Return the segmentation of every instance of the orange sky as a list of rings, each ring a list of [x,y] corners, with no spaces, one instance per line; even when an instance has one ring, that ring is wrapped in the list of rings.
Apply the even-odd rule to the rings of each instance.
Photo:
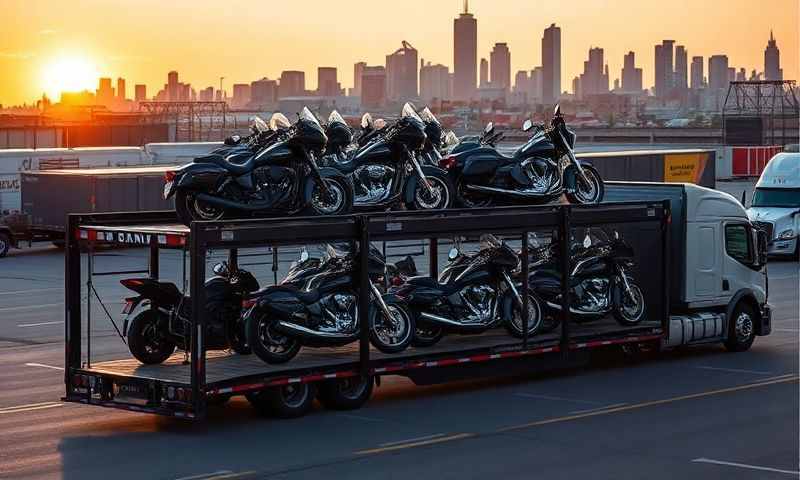
[[[9,105],[33,100],[45,89],[57,90],[57,84],[82,82],[44,78],[58,59],[79,58],[99,75],[115,77],[122,76],[128,80],[128,96],[133,96],[133,83],[147,83],[150,96],[165,83],[167,70],[175,69],[196,88],[217,84],[223,74],[227,90],[233,82],[247,82],[265,76],[276,79],[284,68],[306,70],[308,88],[316,87],[316,66],[337,66],[343,87],[352,87],[352,64],[363,59],[370,64],[384,64],[385,56],[407,40],[419,50],[420,57],[452,67],[452,21],[461,8],[461,0],[307,0],[300,2],[276,2],[264,0],[3,0],[0,22],[0,104]],[[562,27],[563,89],[568,89],[592,46],[603,46],[613,79],[619,77],[623,54],[634,49],[647,87],[653,84],[653,46],[666,37],[686,46],[690,56],[726,53],[732,66],[763,70],[763,53],[771,28],[778,41],[785,78],[798,78],[798,0],[574,0],[570,2],[551,0],[472,0],[469,6],[478,18],[479,56],[487,56],[494,42],[508,42],[512,57],[512,73],[539,65],[541,31],[553,21]]]

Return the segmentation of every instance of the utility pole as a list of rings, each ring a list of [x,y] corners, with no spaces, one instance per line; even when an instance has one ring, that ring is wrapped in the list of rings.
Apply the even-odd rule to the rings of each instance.
[[[225,78],[226,77],[223,76],[219,77],[219,83],[220,99],[224,101],[223,81]]]

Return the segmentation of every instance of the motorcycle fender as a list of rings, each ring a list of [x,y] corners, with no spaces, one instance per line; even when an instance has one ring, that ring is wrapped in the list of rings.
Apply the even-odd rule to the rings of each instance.
[[[563,175],[564,175],[564,186],[565,190],[570,191],[574,191],[577,184],[577,177],[579,174],[575,165],[570,165],[565,168]],[[581,162],[582,167],[584,165],[592,166],[592,164],[588,162]]]
[[[176,189],[181,189],[197,191],[213,191],[227,174],[227,170],[212,164],[190,164],[180,170],[178,177],[174,180],[172,194]]]
[[[322,167],[319,169],[321,177],[337,178],[341,181],[349,185],[352,191],[353,187],[352,182],[349,178],[341,174],[337,169],[330,167]],[[310,176],[306,179],[304,191],[304,200],[306,204],[310,203],[316,181],[313,176]]]
[[[131,302],[131,305],[129,309],[127,309],[128,313],[127,313],[123,323],[122,332],[122,337],[127,337],[127,329],[129,325],[131,315],[136,309],[146,298],[142,296],[138,296],[140,297],[126,298],[126,302]]]
[[[291,291],[278,287],[273,287],[265,290],[259,297],[255,308],[259,310],[283,316],[288,316],[303,309],[304,305],[300,301]]]
[[[414,200],[417,187],[419,180],[415,174],[408,177],[404,191],[404,201],[411,204]],[[440,168],[427,165],[422,167],[422,170],[426,177],[435,175],[442,176],[446,176],[448,173]]]

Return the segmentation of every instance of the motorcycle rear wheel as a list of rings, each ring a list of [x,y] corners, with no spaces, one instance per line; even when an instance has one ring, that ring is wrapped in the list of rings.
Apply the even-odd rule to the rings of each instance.
[[[460,206],[464,208],[486,208],[491,207],[494,203],[492,196],[476,194],[467,192],[464,180],[459,180],[457,187],[457,199]]]
[[[444,336],[444,330],[440,327],[429,325],[417,325],[412,341],[412,345],[416,347],[423,348],[432,346],[439,342]]]
[[[175,207],[178,218],[182,223],[189,226],[192,221],[221,220],[225,215],[225,210],[219,207],[215,207],[198,200],[196,197],[196,192],[189,192],[182,190],[178,190],[175,196]]]
[[[270,364],[280,364],[288,362],[298,354],[302,345],[298,340],[287,336],[277,331],[275,327],[275,321],[269,318],[263,313],[255,313],[246,320],[245,330],[249,345],[252,351],[263,361]]]
[[[158,331],[159,315],[152,310],[148,309],[138,314],[131,322],[127,332],[128,344],[129,350],[133,356],[143,364],[159,364],[164,362],[172,355],[177,346],[161,332]]]
[[[564,193],[571,204],[596,204],[601,202],[604,197],[604,184],[602,178],[597,170],[593,167],[589,165],[583,165],[582,168],[589,182],[588,186],[578,173],[576,176],[576,187],[574,191]]]

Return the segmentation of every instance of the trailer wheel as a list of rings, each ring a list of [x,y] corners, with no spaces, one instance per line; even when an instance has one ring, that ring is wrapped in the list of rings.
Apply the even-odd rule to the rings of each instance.
[[[280,418],[295,418],[303,416],[312,409],[315,395],[315,389],[312,384],[304,383],[295,383],[277,387],[273,387],[246,395],[247,399],[260,415],[269,416]]]
[[[724,344],[727,349],[732,352],[742,352],[747,350],[751,347],[755,337],[755,327],[756,315],[752,307],[744,301],[740,301],[735,308],[729,321],[728,330],[728,336]]]
[[[11,244],[11,241],[9,235],[5,233],[0,233],[0,259],[6,256]]]
[[[336,410],[351,410],[358,409],[368,401],[372,393],[374,385],[374,381],[373,377],[354,376],[346,378],[329,380],[321,383],[319,387],[317,397],[321,404],[329,409]]]

